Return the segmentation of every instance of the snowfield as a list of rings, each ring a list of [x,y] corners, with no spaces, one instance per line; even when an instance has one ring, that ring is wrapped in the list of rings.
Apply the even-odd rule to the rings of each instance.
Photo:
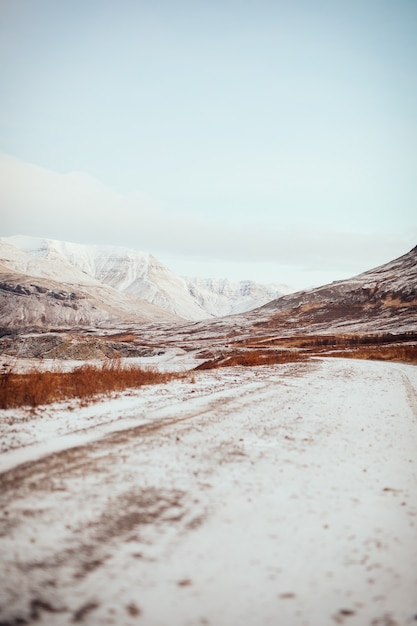
[[[304,363],[195,372],[195,379],[140,389],[84,407],[66,403],[37,410],[1,411],[0,501],[0,624],[60,624],[174,626],[322,626],[340,624],[351,626],[404,626],[417,624],[417,367],[399,364],[332,359],[314,359]]]

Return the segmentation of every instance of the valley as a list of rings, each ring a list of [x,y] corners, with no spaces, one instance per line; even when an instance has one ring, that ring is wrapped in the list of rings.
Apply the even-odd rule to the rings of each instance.
[[[394,261],[346,281],[272,299],[261,306],[235,314],[184,319],[173,309],[115,288],[59,258],[56,265],[49,258],[33,260],[36,272],[29,275],[27,251],[17,264],[15,251],[2,275],[0,351],[2,392],[9,389],[9,400],[0,411],[0,626],[86,624],[90,625],[199,626],[277,625],[296,626],[350,625],[355,626],[411,626],[417,622],[417,513],[415,451],[417,447],[417,248]],[[72,392],[42,400],[31,395],[17,401],[31,375],[38,386],[46,380],[50,390],[66,379]],[[138,375],[124,386],[85,388],[83,377],[121,379],[124,369]],[[66,292],[85,300],[81,310],[67,305]],[[73,277],[65,283],[57,281],[64,264]]]

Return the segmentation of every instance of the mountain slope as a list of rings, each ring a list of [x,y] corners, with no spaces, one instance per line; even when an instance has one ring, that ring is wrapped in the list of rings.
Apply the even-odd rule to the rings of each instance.
[[[44,277],[35,277],[12,270],[0,263],[0,326],[6,327],[25,326],[86,326],[110,323],[131,323],[179,321],[179,318],[158,307],[129,294],[123,294],[105,285],[77,285],[55,281]]]
[[[185,281],[178,277],[149,254],[114,246],[90,246],[54,240],[17,236],[0,239],[2,254],[2,261],[12,268],[33,276],[41,276],[72,285],[106,285],[118,292],[134,295],[175,315],[187,319],[204,319],[206,314],[189,295]],[[17,253],[11,254],[4,261],[3,244],[9,244]]]
[[[284,330],[289,328],[303,332],[343,331],[343,329],[354,331],[356,327],[363,330],[396,332],[403,330],[417,330],[417,246],[408,253],[390,262],[346,280],[339,281],[307,291],[303,291],[288,295],[273,301],[254,312],[258,316],[267,318],[269,327]]]
[[[287,344],[280,341],[298,336],[327,335],[381,335],[409,333],[414,336],[417,331],[417,247],[395,260],[347,280],[338,281],[321,287],[284,296],[254,310],[242,314],[202,321],[186,325],[166,327],[145,336],[150,345],[175,345],[185,350],[188,354],[193,352],[203,359],[210,359],[235,354],[236,350],[272,348]]]
[[[93,259],[74,244],[69,244],[49,240],[21,237],[0,238],[0,325],[9,327],[21,325],[87,326],[102,323],[130,322],[179,321],[178,316],[134,295],[120,292],[102,283],[91,275]],[[70,263],[76,259],[77,263]]]

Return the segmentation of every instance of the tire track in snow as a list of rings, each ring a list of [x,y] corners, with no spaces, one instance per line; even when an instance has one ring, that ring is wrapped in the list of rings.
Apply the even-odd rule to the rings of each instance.
[[[180,419],[190,419],[201,412],[196,408],[200,402],[204,412],[211,409],[207,405],[211,399],[223,397],[225,402],[237,395],[236,386],[241,391],[259,383],[255,382],[257,375],[249,377],[248,367],[246,369],[243,385],[236,382],[241,373],[237,373],[234,381],[229,377],[220,379],[221,389],[213,389],[198,391],[198,382],[192,389],[193,397],[188,390],[182,399],[177,389],[171,389],[167,384],[163,397],[146,398],[138,397],[137,406],[130,404],[128,410],[115,409],[113,403],[118,401],[110,399],[97,405],[99,422],[89,423],[91,416],[84,418],[85,426],[73,430],[69,428],[65,434],[53,427],[46,438],[28,444],[11,447],[0,455],[0,476],[19,466],[68,449],[86,445],[115,432],[138,428],[145,434],[148,425],[154,424],[155,430],[168,424],[167,419],[172,419],[175,412],[174,422]],[[276,370],[265,377],[265,369],[262,373],[262,381],[272,380],[284,382],[303,375],[317,365],[312,362]],[[205,383],[217,385],[219,381],[209,376]],[[64,417],[65,413],[61,408],[58,415]]]
[[[31,472],[5,494],[10,502],[3,538],[8,564],[3,585],[0,618],[16,624],[18,619],[49,625],[84,619],[89,625],[138,623],[126,607],[139,605],[145,626],[209,623],[224,626],[259,623],[316,626],[333,623],[395,625],[413,623],[415,580],[415,511],[411,459],[413,446],[408,430],[411,420],[401,374],[407,370],[380,364],[346,363],[347,379],[343,376],[344,363],[327,362],[307,371],[302,380],[284,379],[278,369],[253,371],[253,380],[229,387],[228,382],[208,393],[181,399],[177,392],[166,395],[151,417],[153,421],[107,433],[94,440],[27,465]],[[170,396],[176,404],[167,406]]]
[[[406,373],[402,373],[402,378],[406,392],[409,405],[413,413],[416,420],[417,420],[417,391],[411,382]]]

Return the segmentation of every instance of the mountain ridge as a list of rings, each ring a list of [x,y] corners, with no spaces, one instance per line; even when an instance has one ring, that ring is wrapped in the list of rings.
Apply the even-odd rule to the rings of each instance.
[[[103,318],[107,320],[117,317],[117,300],[120,299],[119,316],[124,321],[132,314],[132,321],[147,321],[163,319],[165,310],[167,322],[176,319],[197,321],[252,309],[282,294],[279,290],[247,281],[246,293],[240,293],[240,284],[224,281],[228,286],[227,294],[219,288],[220,281],[187,279],[176,275],[150,253],[119,246],[92,246],[50,239],[21,236],[0,238],[0,262],[7,270],[9,283],[3,289],[2,302],[12,291],[18,299],[16,289],[11,289],[13,280],[17,288],[19,281],[25,283],[29,277],[36,281],[54,280],[50,290],[44,282],[36,289],[25,293],[33,302],[16,301],[19,316],[13,313],[13,306],[6,306],[7,312],[3,310],[0,320],[4,325],[24,323],[26,306],[27,316],[33,321],[36,310],[40,314],[42,294],[57,291],[56,283],[61,283],[61,292],[80,292],[78,299],[83,301],[83,315],[55,315],[55,307],[45,306],[40,318],[45,322],[61,323],[63,316],[68,323],[88,325],[88,290],[94,301],[98,292],[106,294],[112,304],[112,312],[104,305]],[[96,323],[103,303],[91,302],[91,323]],[[146,303],[156,307],[151,311]],[[52,317],[48,321],[48,312]],[[15,272],[14,279],[10,273]]]
[[[300,329],[311,330],[313,326],[321,332],[329,326],[339,329],[354,329],[355,325],[363,328],[377,325],[380,331],[391,331],[403,329],[416,330],[417,324],[417,245],[408,252],[393,260],[347,279],[341,280],[306,291],[300,291],[272,301],[257,309],[258,315],[269,314],[269,325],[284,328],[290,323]]]

